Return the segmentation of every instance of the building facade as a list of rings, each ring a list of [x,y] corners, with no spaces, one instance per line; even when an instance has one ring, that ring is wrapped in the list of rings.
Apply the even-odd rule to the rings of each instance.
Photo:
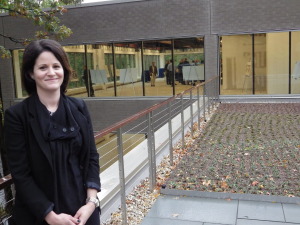
[[[109,116],[119,120],[117,108],[115,114],[102,109],[103,101],[108,105],[118,102],[119,109],[124,109],[127,100],[142,99],[137,106],[133,104],[128,114],[161,100],[161,96],[167,97],[186,89],[195,84],[219,75],[219,94],[224,95],[279,95],[300,94],[300,31],[300,1],[295,0],[145,0],[113,0],[107,2],[70,6],[67,13],[61,17],[62,23],[71,28],[74,34],[70,37],[61,42],[68,53],[74,72],[67,94],[79,97],[101,97],[94,101],[87,101],[96,111],[91,113],[97,121],[103,119],[93,115],[101,108],[103,116]],[[12,51],[13,55],[12,59],[0,59],[0,66],[1,85],[4,109],[27,96],[22,87],[20,70],[23,47],[1,37],[0,43]],[[0,27],[4,34],[18,38],[32,36],[35,30],[34,26],[26,20],[2,15]],[[155,87],[150,86],[149,68],[153,61],[158,68],[158,72]],[[168,84],[165,71],[166,62],[173,60],[172,82]],[[84,78],[84,72],[88,70],[88,83]]]

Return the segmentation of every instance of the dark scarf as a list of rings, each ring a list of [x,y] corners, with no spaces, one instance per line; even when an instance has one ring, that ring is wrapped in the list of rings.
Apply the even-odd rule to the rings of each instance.
[[[38,120],[44,137],[46,141],[51,141],[58,140],[69,139],[73,138],[77,136],[80,129],[70,109],[69,103],[64,95],[61,95],[59,102],[59,105],[56,111],[51,115],[47,109],[40,101],[37,95],[35,95],[36,111],[38,116]]]

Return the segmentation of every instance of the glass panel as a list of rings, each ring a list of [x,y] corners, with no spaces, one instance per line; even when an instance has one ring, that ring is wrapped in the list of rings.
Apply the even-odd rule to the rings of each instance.
[[[266,34],[255,34],[254,37],[254,49],[255,53],[254,54],[255,62],[254,67],[255,65],[254,75],[255,73],[255,94],[267,94],[267,72],[266,51]]]
[[[171,76],[166,71],[169,59],[171,59],[172,43],[170,40],[161,40],[159,41],[145,41],[143,44],[144,48],[143,53],[144,53],[143,57],[144,63],[143,61],[144,66],[145,82],[145,96],[171,96],[173,93],[173,87],[170,85],[168,85],[167,76]],[[151,75],[152,68],[152,63],[156,67],[157,73],[152,73],[154,75]],[[152,84],[151,82],[152,79]]]
[[[174,60],[176,68],[175,79],[177,84],[175,88],[176,93],[178,93],[190,88],[191,88],[191,85],[196,85],[197,83],[204,82],[205,78],[204,73],[204,39],[199,37],[199,38],[176,39],[174,42]]]
[[[95,97],[110,97],[115,96],[114,81],[113,67],[112,46],[111,44],[95,44],[91,45],[87,45],[87,56],[92,55],[91,57],[87,57],[87,62],[90,73],[92,84],[93,89],[91,91],[91,96],[93,91]]]
[[[111,61],[106,61],[105,54],[111,54],[112,50],[111,45],[102,44],[100,45],[89,45],[69,46],[65,46],[64,48],[68,55],[73,72],[72,78],[71,78],[68,89],[67,94],[73,96],[79,97],[110,96],[114,96],[114,86],[112,76],[113,78],[112,69],[105,63]]]
[[[298,32],[292,32],[291,43],[291,94],[300,94],[300,31],[296,31]]]
[[[21,74],[22,61],[24,49],[20,49],[22,50],[14,50],[12,51],[13,63],[15,80],[16,98],[22,98],[27,96],[27,92],[25,90],[23,86]]]
[[[85,54],[84,45],[78,45],[74,46],[63,46],[63,47],[67,54],[69,59],[70,65],[72,69],[72,73],[70,77],[70,80],[68,85],[67,92],[66,94],[70,96],[81,97],[87,97],[87,94],[84,83],[83,75],[85,63]]]
[[[115,47],[116,78],[117,84],[117,96],[142,96],[143,94],[142,82],[141,53],[140,46],[140,42],[136,42],[134,43],[119,43],[114,45]]]
[[[252,94],[252,82],[253,84],[252,75],[252,35],[234,35],[232,36],[222,36],[220,39],[220,74],[221,80],[220,85],[221,95],[247,95]]]
[[[288,94],[289,86],[289,35],[288,31],[283,33],[278,33],[256,34],[255,37],[255,94]]]

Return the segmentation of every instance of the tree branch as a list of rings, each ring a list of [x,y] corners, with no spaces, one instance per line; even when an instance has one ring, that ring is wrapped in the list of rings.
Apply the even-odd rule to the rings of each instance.
[[[5,35],[0,33],[0,36],[4,38],[6,38],[12,41],[13,42],[22,44],[27,40],[29,39],[20,39],[14,38],[10,36]]]

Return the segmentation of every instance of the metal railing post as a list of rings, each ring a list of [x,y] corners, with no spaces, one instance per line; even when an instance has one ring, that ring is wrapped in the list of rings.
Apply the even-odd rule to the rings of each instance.
[[[219,81],[220,80],[216,79],[216,92],[217,100],[217,104],[220,103],[219,92]]]
[[[206,84],[204,84],[203,87],[203,115],[205,123],[206,121],[206,111],[205,96],[205,90],[206,86],[205,88]]]
[[[211,87],[210,86],[212,85],[208,85],[208,87],[206,91],[207,91],[207,96],[208,100],[207,104],[208,108],[207,111],[208,109],[208,116],[210,113],[210,107],[211,103],[210,98],[210,93]]]
[[[120,188],[121,198],[121,203],[122,221],[122,225],[127,225],[127,216],[126,201],[125,182],[124,162],[123,153],[123,147],[122,132],[120,127],[117,131],[117,135],[118,153],[119,171]]]
[[[183,95],[181,95],[181,125],[182,141],[182,149],[185,145],[184,138],[184,110],[183,99]]]
[[[169,141],[169,147],[170,161],[170,165],[173,165],[173,141],[172,126],[172,122],[171,107],[171,102],[169,102],[168,105],[168,119]]]
[[[156,182],[156,176],[155,169],[156,171],[155,164],[155,153],[154,140],[154,136],[152,120],[152,111],[148,113],[148,141],[147,139],[148,147],[148,152],[149,170],[149,174],[150,190],[154,190]]]
[[[213,103],[212,108],[213,110],[216,106],[216,97],[215,99],[216,95],[216,83],[214,79],[213,82],[213,93],[212,91],[213,97]]]
[[[153,113],[152,111],[150,112],[151,116],[151,123],[152,139],[152,160],[153,180],[154,188],[156,185],[156,155],[155,138],[155,133],[153,121]]]
[[[200,87],[199,85],[197,88],[197,106],[198,120],[198,128],[200,131],[200,120],[201,116],[200,107],[200,89],[199,91]]]
[[[190,92],[190,109],[191,123],[191,136],[194,137],[193,122],[193,102],[192,93],[192,89]]]

